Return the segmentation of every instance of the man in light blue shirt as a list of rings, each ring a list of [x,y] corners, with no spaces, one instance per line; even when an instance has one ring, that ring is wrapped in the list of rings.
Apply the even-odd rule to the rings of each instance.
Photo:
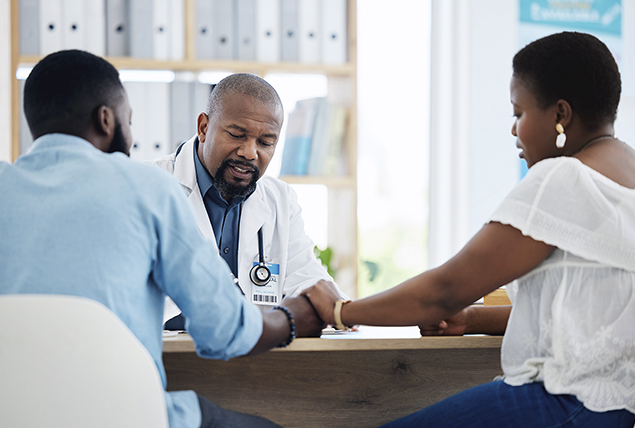
[[[131,109],[116,70],[105,60],[81,51],[62,51],[46,57],[36,65],[25,84],[24,95],[25,114],[35,141],[31,151],[17,159],[14,165],[0,162],[0,294],[37,293],[75,295],[92,298],[104,304],[117,314],[147,348],[155,361],[165,384],[166,380],[162,360],[162,321],[165,296],[171,297],[187,317],[187,328],[201,357],[222,359],[261,352],[293,339],[293,317],[297,335],[318,335],[323,324],[305,298],[286,299],[286,307],[262,311],[247,301],[233,282],[230,271],[212,243],[204,239],[196,227],[192,210],[176,180],[153,166],[140,164],[129,159]],[[277,426],[267,420],[222,409],[190,391],[165,393],[170,427],[229,426]]]

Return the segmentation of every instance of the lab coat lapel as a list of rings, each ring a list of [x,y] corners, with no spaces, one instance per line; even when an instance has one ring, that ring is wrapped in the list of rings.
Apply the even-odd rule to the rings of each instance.
[[[174,176],[185,188],[188,193],[188,198],[194,210],[198,226],[204,236],[209,239],[215,242],[215,238],[209,217],[205,208],[199,186],[197,182],[195,165],[193,160],[195,143],[197,137],[195,136],[185,143],[175,160],[174,167]]]

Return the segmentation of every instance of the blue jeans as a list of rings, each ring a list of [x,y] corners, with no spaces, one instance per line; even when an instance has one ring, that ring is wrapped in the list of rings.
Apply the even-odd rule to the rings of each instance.
[[[413,427],[440,428],[474,428],[487,427],[506,428],[633,428],[635,421],[635,415],[625,410],[619,410],[597,413],[587,409],[573,395],[553,395],[547,392],[542,383],[535,383],[518,386],[510,386],[501,381],[493,381],[464,391],[422,410],[382,426],[382,428]]]
[[[267,419],[257,416],[230,410],[223,408],[213,403],[203,396],[197,393],[201,412],[202,419],[201,428],[283,428],[279,425],[274,423]]]

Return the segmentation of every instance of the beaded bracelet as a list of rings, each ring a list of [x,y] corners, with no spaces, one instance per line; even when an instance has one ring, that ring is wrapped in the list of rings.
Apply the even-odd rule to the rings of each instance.
[[[283,342],[275,347],[282,348],[287,346],[296,338],[296,328],[294,319],[289,309],[283,306],[276,306],[272,308],[275,310],[280,310],[284,312],[289,322],[290,328],[290,333],[288,339],[284,342]]]

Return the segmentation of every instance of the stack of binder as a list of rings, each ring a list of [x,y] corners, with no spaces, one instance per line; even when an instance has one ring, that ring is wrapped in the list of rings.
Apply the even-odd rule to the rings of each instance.
[[[152,159],[172,153],[179,144],[193,137],[196,133],[197,115],[205,110],[212,86],[194,81],[184,81],[176,80],[170,83],[162,82],[124,82],[133,113],[131,130],[133,138],[133,144],[130,155],[133,160],[143,161]]]
[[[347,0],[194,0],[194,39],[196,60],[226,60],[255,61],[268,63],[289,62],[324,64],[344,64],[347,60]],[[185,59],[185,15],[184,0],[19,0],[20,54],[25,55],[43,56],[62,49],[83,49],[100,56],[179,61]]]
[[[79,49],[88,51],[100,56],[128,56],[138,58],[161,60],[183,60],[185,51],[185,17],[184,0],[19,0],[20,54],[43,56],[56,51],[66,49]]]
[[[129,81],[124,83],[131,107],[133,112],[131,130],[133,141],[130,154],[132,159],[139,161],[149,160],[172,153],[178,145],[194,136],[196,132],[196,126],[198,113],[205,111],[208,99],[213,86],[195,81],[184,81],[177,79],[170,83],[166,82],[137,82]],[[22,107],[20,107],[20,153],[25,154],[30,148],[33,141]],[[23,106],[23,92],[25,80],[19,80],[20,88],[20,105]]]
[[[344,145],[347,121],[347,111],[345,107],[329,103],[326,98],[321,97],[302,100],[298,101],[294,109],[289,115],[283,151],[283,156],[280,175],[314,176],[342,176],[346,174],[346,162]]]

